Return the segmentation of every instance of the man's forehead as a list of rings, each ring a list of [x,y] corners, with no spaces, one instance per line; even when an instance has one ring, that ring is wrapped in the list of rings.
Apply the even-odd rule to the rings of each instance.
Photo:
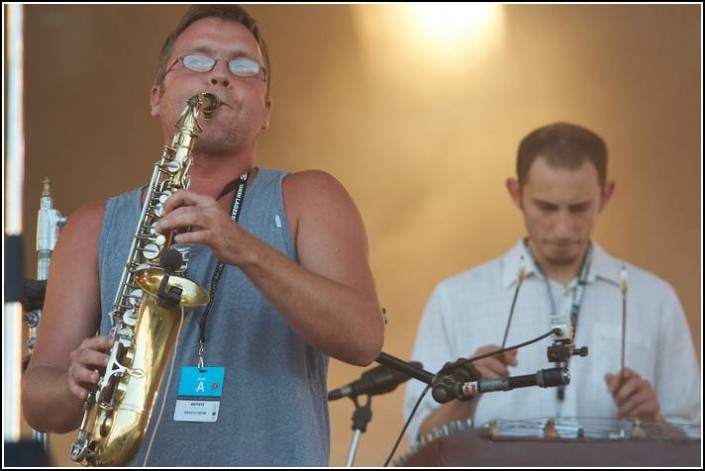
[[[539,157],[532,164],[527,173],[526,183],[537,182],[552,182],[559,183],[563,181],[594,183],[599,185],[599,176],[597,170],[593,164],[587,160],[575,167],[552,164],[547,158]]]
[[[195,21],[182,32],[175,41],[174,50],[188,49],[196,51],[226,53],[230,56],[238,54],[250,56],[261,57],[260,47],[252,32],[244,25],[234,20],[212,17],[207,17]]]

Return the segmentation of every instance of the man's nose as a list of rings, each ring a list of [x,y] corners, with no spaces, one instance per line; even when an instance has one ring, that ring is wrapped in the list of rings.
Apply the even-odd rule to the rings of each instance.
[[[573,235],[574,227],[574,221],[572,215],[567,211],[559,211],[556,217],[555,228],[555,232],[558,237],[568,237]]]
[[[215,65],[213,69],[209,72],[210,76],[209,78],[211,85],[221,85],[226,87],[230,84],[231,78],[231,73],[228,67],[227,61],[223,60],[217,60]]]

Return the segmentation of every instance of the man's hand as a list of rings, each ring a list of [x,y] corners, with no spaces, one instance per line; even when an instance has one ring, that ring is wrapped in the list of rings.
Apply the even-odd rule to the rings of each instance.
[[[517,357],[517,350],[512,350],[475,361],[473,363],[475,367],[479,370],[483,379],[495,379],[507,377],[509,376],[508,366],[518,366]],[[487,345],[476,350],[471,357],[472,358],[500,349],[498,345]]]
[[[175,235],[174,242],[185,244],[204,244],[209,246],[218,260],[231,265],[238,265],[241,260],[240,251],[244,246],[242,238],[248,236],[231,218],[230,214],[218,205],[217,201],[213,198],[187,190],[179,190],[168,199],[164,206],[165,216],[160,219],[156,226],[157,232],[162,234],[175,230],[188,228],[188,232],[181,232]]]
[[[70,392],[80,399],[85,400],[91,387],[96,385],[100,379],[100,375],[99,371],[103,371],[109,360],[109,356],[104,352],[113,345],[114,341],[109,336],[98,336],[85,339],[77,349],[73,350],[70,354],[71,363],[68,369],[68,384]]]
[[[424,420],[419,429],[419,436],[422,437],[428,434],[435,428],[456,420],[473,419],[481,396],[479,395],[468,401],[452,401],[443,405],[435,410]],[[482,379],[497,379],[509,376],[508,366],[517,366],[517,349],[474,361],[473,364],[481,374]],[[472,358],[501,349],[496,345],[489,345],[478,348],[471,357]]]
[[[637,417],[644,418],[658,422],[663,422],[663,418],[659,415],[660,407],[658,397],[655,391],[649,381],[645,380],[638,374],[629,368],[625,368],[621,374],[609,374],[605,375],[605,381],[618,409],[617,414],[620,417]]]

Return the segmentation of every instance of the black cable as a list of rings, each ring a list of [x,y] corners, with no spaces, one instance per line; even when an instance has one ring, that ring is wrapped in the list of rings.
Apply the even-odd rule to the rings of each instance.
[[[431,388],[429,383],[420,396],[411,412],[400,433],[392,449],[383,466],[383,467],[387,467],[395,453],[412,419],[425,395],[426,395]]]
[[[506,346],[506,342],[508,335],[509,330],[513,316],[519,292],[524,280],[526,276],[526,272],[524,264],[524,257],[522,253],[520,260],[520,265],[519,270],[517,274],[517,285],[512,302],[508,319],[505,329],[503,340],[501,346],[502,349]]]
[[[512,302],[508,319],[505,329],[503,340],[500,348],[505,348],[509,330],[513,316],[518,295],[524,279],[523,266],[518,277],[517,285]]]
[[[416,403],[402,429],[391,451],[384,464],[384,467],[387,467],[395,453],[407,429],[421,402],[433,385],[433,381],[431,381],[427,386],[419,397]],[[514,350],[537,342],[551,335],[557,334],[559,330],[557,327],[538,337],[522,343],[509,347],[501,349],[471,358],[466,360],[460,364],[468,363],[500,353],[511,350]],[[434,379],[445,373],[445,367],[440,369],[434,377]],[[458,366],[457,362],[450,366],[454,368]],[[383,364],[393,367],[395,366],[386,362]]]
[[[475,362],[474,361],[502,353],[520,348],[537,342],[552,335],[557,335],[561,332],[559,328],[554,328],[546,333],[540,336],[525,342],[509,347],[499,349],[485,354],[470,358],[460,364]],[[437,376],[447,373],[444,366],[436,375]],[[453,368],[459,366],[456,361],[455,363],[451,365]]]

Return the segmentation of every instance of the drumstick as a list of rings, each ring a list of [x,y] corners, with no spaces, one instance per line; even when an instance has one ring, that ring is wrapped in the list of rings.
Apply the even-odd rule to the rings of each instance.
[[[626,268],[623,265],[620,276],[620,287],[622,295],[622,325],[621,340],[620,381],[619,379],[620,386],[624,384],[625,380],[625,350],[626,328],[626,296],[628,289],[628,280]]]
[[[500,348],[503,349],[505,348],[509,330],[511,323],[519,291],[522,284],[525,278],[525,273],[526,273],[524,261],[524,255],[522,254],[520,258],[519,268],[517,275],[517,286],[513,298],[507,323],[505,329],[503,340]]]

